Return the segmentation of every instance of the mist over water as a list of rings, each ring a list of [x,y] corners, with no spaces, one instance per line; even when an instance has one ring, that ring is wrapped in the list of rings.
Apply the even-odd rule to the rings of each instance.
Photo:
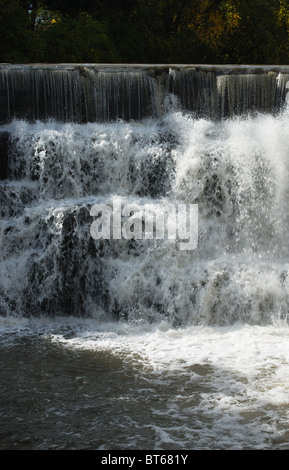
[[[288,406],[288,268],[288,221],[289,117],[286,107],[274,113],[255,112],[214,119],[183,110],[179,103],[185,100],[184,83],[190,84],[193,76],[189,72],[181,88],[176,74],[161,115],[138,119],[75,123],[52,119],[32,121],[13,119],[0,130],[9,133],[7,179],[0,181],[0,343],[2,362],[0,395],[1,411],[0,449],[285,449],[289,447]],[[121,199],[123,204],[154,205],[160,209],[166,204],[198,204],[198,244],[194,250],[180,250],[180,239],[93,239],[90,230],[94,217],[89,213],[94,204],[104,204],[112,208],[115,201]],[[245,86],[244,80],[228,85],[226,77],[218,77],[217,84],[227,98]],[[208,88],[215,86],[214,75],[198,76],[209,98]],[[271,74],[265,81],[272,98],[276,76]],[[254,86],[257,91],[264,78],[259,75]],[[246,89],[254,84],[247,76]],[[93,80],[104,80],[103,75],[93,76]],[[174,221],[168,216],[168,226]]]

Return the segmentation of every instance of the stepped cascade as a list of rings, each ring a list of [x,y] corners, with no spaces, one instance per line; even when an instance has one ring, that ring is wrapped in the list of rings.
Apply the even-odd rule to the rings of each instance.
[[[91,64],[23,65],[1,64],[0,69],[0,209],[1,215],[0,238],[1,253],[0,288],[0,316],[22,316],[59,315],[91,316],[104,320],[153,321],[167,318],[173,325],[196,324],[230,324],[240,321],[261,324],[271,322],[273,314],[286,319],[289,302],[288,259],[288,181],[289,159],[287,95],[289,78],[289,67],[176,65],[95,65]],[[104,205],[112,211],[116,201],[120,201],[120,219],[123,223],[129,219],[121,208],[137,206],[145,211],[149,204],[154,204],[157,220],[164,206],[193,205],[198,207],[198,240],[195,249],[180,250],[180,239],[145,237],[92,238],[93,206]],[[173,215],[169,212],[167,225],[173,224]]]

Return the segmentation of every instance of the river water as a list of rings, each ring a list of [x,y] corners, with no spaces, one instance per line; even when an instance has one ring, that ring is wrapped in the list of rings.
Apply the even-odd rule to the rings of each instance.
[[[21,326],[7,323],[1,330],[1,449],[36,449],[151,450],[288,449],[289,430],[288,419],[288,327],[284,325],[259,326],[209,327],[200,326],[173,329],[165,322],[157,325],[99,324],[92,321],[85,322],[59,319],[53,322],[41,321],[22,322]]]
[[[9,179],[1,182],[0,350],[1,354],[0,395],[0,449],[42,450],[47,449],[139,450],[289,449],[289,349],[288,308],[289,304],[288,257],[288,223],[289,117],[286,110],[274,115],[241,116],[216,122],[173,110],[158,119],[146,119],[135,122],[73,124],[54,121],[29,123],[15,120],[1,129],[10,133]],[[115,196],[143,207],[148,201],[160,205],[168,202],[198,205],[198,245],[193,249],[181,251],[179,240],[155,239],[94,239],[91,235],[91,206],[102,203],[110,207]]]

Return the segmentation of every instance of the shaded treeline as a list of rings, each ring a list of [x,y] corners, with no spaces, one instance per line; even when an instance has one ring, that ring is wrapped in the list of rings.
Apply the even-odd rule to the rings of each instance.
[[[184,63],[287,64],[289,55],[289,0],[110,0],[0,0],[0,62],[23,63],[47,62],[112,63]]]

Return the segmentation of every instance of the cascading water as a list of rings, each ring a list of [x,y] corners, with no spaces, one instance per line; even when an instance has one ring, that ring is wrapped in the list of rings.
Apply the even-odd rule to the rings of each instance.
[[[7,433],[3,435],[1,448],[89,448],[105,449],[288,448],[288,354],[287,350],[289,293],[288,228],[289,119],[286,102],[287,69],[147,66],[116,67],[76,66],[16,67],[5,65],[0,70],[2,75],[0,164],[0,210],[2,218],[0,230],[0,283],[1,349],[9,367],[24,354],[35,373],[31,381],[44,374],[43,381],[53,388],[51,374],[56,360],[63,382],[63,394],[69,391],[67,374],[83,385],[72,389],[74,420],[67,422],[71,409],[65,401],[57,445],[48,427],[54,428],[59,402],[40,387],[42,407],[46,399],[50,411],[37,413],[26,444],[23,428],[13,437],[13,407],[10,403],[3,415],[7,423]],[[158,220],[164,205],[198,205],[198,243],[194,249],[180,250],[180,240],[113,237],[95,240],[91,235],[92,207],[101,204],[111,208],[116,200],[141,207],[154,203]],[[119,394],[119,370],[127,376],[127,385],[122,384],[125,424],[118,420],[120,402],[111,401]],[[104,389],[92,386],[96,377],[101,378],[108,362],[111,373],[105,376],[113,393],[107,399]],[[77,363],[75,375],[62,353],[58,363],[54,348],[63,348],[71,352]],[[84,410],[92,407],[96,399],[106,411],[107,419],[92,409],[85,419]],[[37,363],[34,353],[43,354],[43,345],[38,336],[46,343],[45,366]],[[7,390],[11,375],[7,365],[3,388]],[[113,422],[113,432],[102,435],[108,422]],[[73,424],[77,421],[82,430],[80,437]],[[19,411],[21,420],[28,421],[25,412]],[[49,424],[45,433],[41,424],[48,419]],[[122,361],[117,369],[116,358]]]

